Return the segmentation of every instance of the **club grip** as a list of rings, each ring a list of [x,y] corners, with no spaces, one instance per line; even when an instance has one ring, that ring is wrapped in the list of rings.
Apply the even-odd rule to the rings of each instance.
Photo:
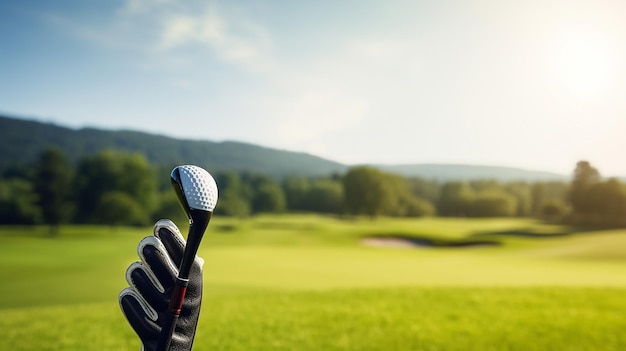
[[[189,280],[185,279],[178,278],[177,283],[171,295],[169,304],[168,308],[168,312],[173,315],[180,315],[185,295]]]
[[[157,351],[168,351],[169,349],[173,333],[176,326],[176,323],[180,315],[169,315],[167,319],[164,322],[163,328],[162,328],[161,332],[157,346]]]
[[[168,351],[182,307],[186,291],[189,281],[188,279],[177,278],[176,284],[170,298],[167,317],[164,321],[157,346],[157,351]]]

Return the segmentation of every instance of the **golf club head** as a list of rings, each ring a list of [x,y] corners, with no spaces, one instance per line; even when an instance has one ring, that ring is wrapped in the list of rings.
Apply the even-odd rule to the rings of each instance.
[[[184,210],[188,216],[190,225],[182,261],[180,264],[179,278],[187,279],[194,258],[198,249],[206,228],[211,218],[218,199],[218,191],[216,183],[212,176],[205,170],[199,167],[191,165],[182,165],[174,168],[171,174],[171,182],[180,201]]]
[[[171,173],[171,181],[173,186],[187,216],[193,221],[192,212],[199,211],[213,212],[218,200],[218,191],[216,183],[212,176],[205,170],[197,166],[191,165],[182,165],[174,168]]]

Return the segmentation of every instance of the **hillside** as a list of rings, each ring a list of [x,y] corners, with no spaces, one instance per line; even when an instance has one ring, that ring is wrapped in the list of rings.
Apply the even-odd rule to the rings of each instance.
[[[195,140],[185,140],[159,135],[127,130],[117,131],[89,128],[73,129],[49,123],[0,116],[0,175],[12,167],[33,164],[43,150],[52,146],[57,147],[75,162],[82,156],[95,153],[104,149],[117,149],[143,153],[151,163],[167,166],[179,164],[197,164],[213,171],[221,171],[226,170],[259,172],[275,176],[295,175],[312,176],[319,176],[345,172],[349,166],[309,154],[263,147],[247,143],[231,141],[218,142]],[[487,166],[431,164],[416,164],[412,165],[371,165],[387,171],[407,176],[443,181],[452,180],[491,179],[504,181],[568,180],[568,176],[545,172],[503,167]]]
[[[516,168],[506,167],[471,165],[439,164],[417,164],[413,165],[377,165],[376,167],[386,171],[406,176],[420,175],[422,178],[442,181],[459,180],[492,179],[502,181],[568,181],[570,177],[559,174],[541,171],[533,171]]]
[[[267,148],[245,143],[229,141],[221,142],[176,139],[164,136],[132,131],[111,131],[88,128],[76,130],[52,124],[4,117],[0,116],[0,174],[10,167],[34,163],[41,151],[51,146],[57,147],[73,161],[77,161],[83,155],[92,154],[104,149],[116,149],[144,153],[151,163],[162,165],[169,165],[189,163],[205,167],[214,171],[228,170],[261,172],[267,174],[278,176],[290,174],[315,175],[327,175],[332,173],[345,171],[345,165],[308,154]]]

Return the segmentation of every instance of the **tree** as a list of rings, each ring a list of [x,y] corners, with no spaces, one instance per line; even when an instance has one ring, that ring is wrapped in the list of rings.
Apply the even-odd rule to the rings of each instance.
[[[69,221],[73,211],[73,203],[71,202],[72,190],[72,168],[66,158],[59,150],[51,148],[44,151],[41,155],[36,169],[35,182],[35,191],[38,196],[38,204],[40,208],[44,223],[49,225],[51,235],[58,235],[58,228],[60,224]]]
[[[340,181],[329,179],[318,179],[311,182],[309,189],[305,194],[305,198],[304,209],[315,212],[328,213],[334,213],[338,214],[342,212],[344,199],[343,187]]]
[[[303,211],[311,210],[308,197],[311,189],[311,181],[305,177],[291,176],[283,180],[282,184],[285,194],[288,210]]]
[[[258,183],[254,190],[254,195],[252,201],[252,208],[254,213],[281,212],[285,211],[286,207],[286,202],[284,194],[278,183],[271,181],[263,181]]]
[[[438,201],[438,212],[444,216],[461,216],[461,217],[470,215],[472,203],[475,195],[471,187],[465,182],[447,182],[441,187],[440,194]]]
[[[215,210],[217,214],[228,216],[244,218],[250,216],[251,210],[250,203],[243,198],[232,191],[227,191],[222,195],[221,195]]]
[[[589,162],[585,161],[581,161],[577,163],[574,173],[573,179],[571,184],[568,198],[575,216],[577,214],[585,215],[593,212],[593,206],[590,201],[590,192],[593,186],[599,182],[600,182],[600,175],[597,169],[591,166]]]
[[[590,226],[626,226],[626,186],[616,179],[601,180],[599,172],[586,161],[579,161],[576,167],[568,196],[572,209],[572,213],[568,220],[571,224]]]
[[[393,206],[396,199],[394,196],[393,186],[388,183],[384,173],[377,169],[367,166],[357,166],[349,169],[343,180],[346,209],[353,214],[364,214],[374,218]]]
[[[565,202],[568,196],[569,186],[566,182],[558,181],[550,181],[546,182],[537,182],[532,184],[531,189],[532,198],[531,213],[534,216],[543,217],[543,206],[548,202],[553,200]]]
[[[626,187],[616,179],[610,179],[606,181],[595,183],[589,190],[587,197],[589,202],[588,207],[587,218],[589,224],[603,226],[622,226],[626,225]]]
[[[508,194],[503,191],[492,190],[488,190],[480,193],[475,196],[472,202],[469,214],[473,217],[504,217],[516,215],[517,205],[515,198],[509,194]]]
[[[541,208],[541,217],[545,220],[551,222],[559,222],[568,214],[569,210],[566,204],[561,200],[555,199],[551,199],[545,201]]]
[[[489,179],[480,179],[476,180],[473,180],[468,183],[472,190],[476,192],[498,191],[502,190],[502,184],[495,180]]]
[[[605,199],[605,211],[611,219],[611,224],[623,226],[626,225],[626,185],[613,178],[608,180],[604,184],[604,190],[603,194]]]
[[[241,217],[246,217],[251,213],[250,202],[244,194],[244,188],[240,176],[234,172],[223,172],[216,175],[216,182],[220,193],[218,203],[215,209],[215,213],[221,215]]]
[[[158,206],[152,214],[151,218],[153,223],[161,219],[169,219],[176,223],[183,223],[188,220],[188,219],[175,192],[169,189],[159,194]]]
[[[518,182],[506,184],[503,188],[507,193],[514,197],[517,205],[516,207],[517,209],[515,215],[521,217],[526,217],[532,215],[532,188],[529,183]]]
[[[382,172],[382,176],[383,182],[387,190],[390,194],[387,204],[382,210],[382,214],[393,216],[403,217],[407,216],[407,209],[406,207],[414,197],[410,185],[406,178],[395,174]]]
[[[41,212],[37,204],[37,196],[34,190],[32,183],[26,180],[17,178],[0,180],[0,224],[35,224],[40,222],[41,218]]]
[[[424,217],[433,216],[436,214],[436,210],[432,203],[426,200],[410,195],[406,196],[402,196],[400,199],[401,207],[403,212],[403,216],[410,217]]]
[[[282,212],[286,210],[286,201],[284,191],[276,180],[266,175],[249,173],[245,173],[241,175],[242,187],[241,193],[243,198],[248,200],[251,206],[251,213],[255,214],[257,213]]]
[[[123,225],[140,226],[148,225],[149,217],[144,208],[129,195],[126,193],[118,191],[111,191],[103,194],[100,199],[96,208],[98,212],[97,223],[113,226]]]
[[[439,196],[440,188],[439,184],[434,181],[430,181],[419,178],[408,178],[407,180],[410,188],[413,195],[420,199],[422,199],[432,203],[436,202]]]
[[[110,150],[106,150],[92,156],[86,156],[79,162],[77,175],[78,207],[77,218],[82,222],[101,222],[98,218],[101,214],[95,209],[104,193],[115,191],[126,194],[147,213],[151,213],[157,206],[156,197],[156,180],[152,168],[143,155]]]
[[[435,215],[436,211],[432,203],[416,194],[414,186],[416,185],[415,179],[408,179],[399,175],[388,173],[383,174],[385,183],[391,190],[392,196],[388,207],[384,209],[383,213],[391,216],[406,217],[418,217]],[[426,190],[424,187],[420,190]]]

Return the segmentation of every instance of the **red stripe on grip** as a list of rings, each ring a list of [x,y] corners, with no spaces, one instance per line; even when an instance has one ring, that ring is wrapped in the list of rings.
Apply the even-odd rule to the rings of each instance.
[[[180,315],[187,287],[185,286],[180,286],[176,285],[174,289],[171,296],[170,302],[168,308],[169,312],[174,315]]]

